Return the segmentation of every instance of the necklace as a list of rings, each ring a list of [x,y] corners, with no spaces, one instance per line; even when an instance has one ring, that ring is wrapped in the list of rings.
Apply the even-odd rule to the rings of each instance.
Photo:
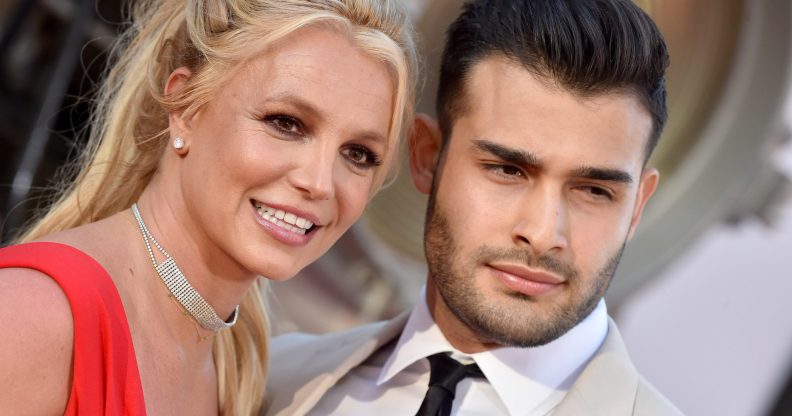
[[[169,291],[194,321],[204,328],[215,332],[233,326],[236,322],[238,314],[238,305],[228,321],[223,321],[214,310],[192,286],[172,258],[155,239],[146,226],[139,211],[136,202],[131,208],[139,227],[154,269]],[[166,259],[158,265],[151,246],[151,242]]]

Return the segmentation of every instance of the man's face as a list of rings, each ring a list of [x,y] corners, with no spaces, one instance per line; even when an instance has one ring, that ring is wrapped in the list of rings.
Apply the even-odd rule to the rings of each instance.
[[[492,345],[538,346],[558,338],[588,315],[604,295],[617,265],[625,243],[630,237],[657,182],[657,171],[643,168],[645,144],[651,128],[651,118],[635,97],[626,93],[610,93],[582,98],[537,78],[522,67],[504,58],[493,57],[476,64],[466,84],[467,111],[457,118],[444,154],[438,156],[438,135],[420,134],[433,129],[421,127],[413,138],[412,167],[416,185],[424,192],[431,191],[425,238],[429,275],[427,299],[435,320],[452,343],[469,353]],[[441,158],[436,171],[430,171],[437,157]]]

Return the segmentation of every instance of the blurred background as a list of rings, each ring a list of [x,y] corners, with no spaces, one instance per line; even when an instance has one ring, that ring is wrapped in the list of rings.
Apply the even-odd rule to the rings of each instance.
[[[608,308],[620,326],[638,369],[686,413],[692,415],[792,415],[792,283],[792,205],[788,178],[792,175],[792,146],[789,131],[792,121],[792,30],[792,6],[789,0],[646,0],[638,3],[653,16],[665,35],[673,59],[668,78],[670,119],[652,162],[662,173],[661,186],[646,212],[641,229],[627,250],[608,295]],[[107,52],[122,22],[122,0],[0,0],[0,231],[5,244],[37,209],[43,209],[61,164],[73,157],[85,136],[92,94],[104,68]],[[405,168],[398,180],[378,196],[362,220],[324,257],[290,281],[271,286],[273,331],[327,332],[393,316],[414,303],[426,276],[421,243],[425,198],[414,191]],[[404,0],[420,33],[428,78],[418,108],[432,115],[437,69],[446,25],[460,12],[461,0]]]

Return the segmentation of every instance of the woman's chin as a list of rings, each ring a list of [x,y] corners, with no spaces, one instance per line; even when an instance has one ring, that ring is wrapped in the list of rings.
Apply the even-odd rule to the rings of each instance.
[[[276,281],[276,282],[289,280],[295,276],[305,267],[311,263],[301,262],[298,264],[274,264],[268,261],[266,264],[260,263],[251,264],[250,270],[257,275],[272,281]]]

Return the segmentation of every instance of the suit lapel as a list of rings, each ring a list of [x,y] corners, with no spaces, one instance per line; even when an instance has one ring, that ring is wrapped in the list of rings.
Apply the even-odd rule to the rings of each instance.
[[[298,336],[287,342],[273,342],[270,376],[271,383],[267,386],[268,406],[267,415],[302,415],[313,409],[323,395],[350,371],[364,361],[382,346],[399,336],[410,314],[405,313],[390,321],[371,324],[345,332],[323,336],[321,342],[312,342]],[[600,348],[584,369],[554,412],[554,416],[600,415],[604,416],[632,414],[640,378],[630,359],[615,323],[609,319],[608,334]]]
[[[272,381],[267,388],[267,396],[272,398],[268,406],[270,410],[267,414],[274,415],[302,415],[311,410],[328,390],[350,371],[364,361],[376,351],[400,334],[409,316],[409,311],[389,321],[372,324],[341,333],[325,336],[323,342],[285,343],[278,345],[274,341],[272,355],[277,361],[271,362],[270,377]],[[296,360],[287,360],[291,356]]]
[[[578,378],[554,412],[554,416],[601,415],[631,415],[634,405],[640,378],[630,359],[625,346],[614,322],[609,319],[608,334],[602,345]]]

